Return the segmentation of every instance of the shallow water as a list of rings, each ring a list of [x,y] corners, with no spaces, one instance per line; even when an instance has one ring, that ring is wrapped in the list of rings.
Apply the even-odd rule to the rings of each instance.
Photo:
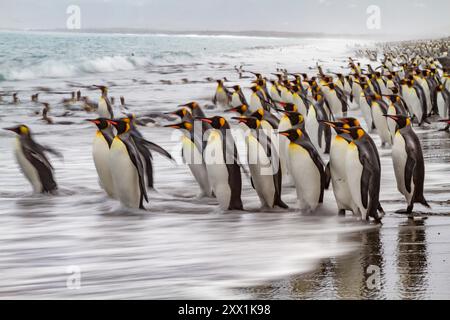
[[[214,200],[196,198],[199,190],[185,165],[155,157],[155,192],[151,192],[147,211],[129,211],[106,197],[98,185],[90,149],[95,129],[82,119],[95,117],[82,111],[72,111],[69,116],[60,116],[67,110],[58,102],[62,97],[43,93],[39,100],[51,102],[54,125],[44,124],[35,114],[41,107],[26,101],[35,88],[41,86],[70,91],[74,82],[86,85],[108,83],[112,97],[124,95],[133,112],[140,114],[174,110],[178,104],[193,100],[208,104],[216,84],[205,81],[205,77],[226,78],[245,85],[249,80],[238,80],[232,66],[245,62],[249,69],[271,72],[277,67],[286,67],[294,71],[306,71],[318,61],[335,71],[340,71],[352,43],[341,40],[313,40],[194,37],[156,37],[121,36],[118,41],[108,35],[34,35],[26,34],[20,42],[13,54],[1,58],[2,74],[7,75],[0,89],[20,91],[21,105],[0,104],[1,126],[22,122],[30,126],[38,142],[54,147],[64,154],[64,160],[52,158],[60,191],[54,197],[32,195],[30,186],[21,174],[12,154],[13,135],[0,131],[0,298],[304,298],[449,297],[449,247],[450,149],[449,136],[433,127],[417,130],[424,146],[427,174],[425,191],[433,210],[417,207],[418,211],[432,216],[421,224],[410,226],[406,217],[392,213],[405,206],[403,200],[396,190],[389,150],[380,150],[383,168],[381,200],[388,214],[382,227],[362,224],[351,217],[343,219],[336,217],[332,191],[326,193],[324,206],[316,216],[301,216],[295,209],[295,191],[285,187],[282,198],[293,208],[287,211],[261,212],[256,194],[245,177],[243,196],[246,212],[220,213]],[[157,125],[140,128],[146,137],[166,148],[179,160],[179,134]],[[365,270],[370,263],[382,267],[382,291],[373,292],[365,288]],[[37,57],[21,56],[21,49],[28,40],[42,45],[42,39],[56,41]],[[128,55],[123,49],[133,43],[135,56],[120,59],[146,61],[121,67],[113,56]],[[54,55],[50,53],[55,44],[80,41],[82,50],[71,53],[70,46]],[[190,54],[154,62],[158,53],[179,52],[181,47]],[[81,272],[81,287],[75,290],[70,289],[73,269]],[[88,72],[81,68],[90,58],[96,66]],[[75,73],[66,75],[68,60],[73,61]],[[98,92],[83,91],[93,99],[98,99]],[[167,119],[156,117],[156,123],[167,124]],[[107,44],[109,49],[98,48],[97,43]],[[72,121],[73,125],[60,125],[60,121]],[[25,77],[14,77],[12,71],[21,73]],[[436,237],[436,229],[444,236]],[[199,51],[199,44],[207,49]],[[171,86],[160,81],[171,81]]]

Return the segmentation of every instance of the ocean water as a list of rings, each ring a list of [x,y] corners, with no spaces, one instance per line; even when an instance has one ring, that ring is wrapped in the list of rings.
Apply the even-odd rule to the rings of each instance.
[[[361,238],[368,232],[381,232],[385,227],[363,224],[352,217],[338,218],[331,190],[326,192],[324,207],[314,216],[302,216],[295,208],[295,192],[293,188],[284,188],[283,198],[292,208],[286,211],[261,212],[258,197],[244,176],[243,199],[246,211],[225,213],[218,210],[214,199],[197,199],[198,189],[188,169],[180,162],[179,133],[160,126],[170,122],[161,112],[175,110],[177,105],[195,100],[203,105],[210,104],[216,85],[211,80],[226,77],[231,83],[248,87],[249,79],[239,79],[233,66],[242,64],[249,70],[268,74],[279,68],[314,74],[316,62],[333,71],[343,71],[356,40],[259,38],[255,37],[91,34],[0,32],[0,89],[5,95],[0,103],[0,116],[2,127],[20,123],[29,125],[37,141],[57,149],[64,155],[64,159],[51,158],[59,188],[58,196],[33,195],[29,184],[21,174],[13,156],[14,136],[4,130],[0,134],[0,298],[137,298],[141,299],[162,298],[237,298],[268,297],[246,289],[314,272],[325,260],[358,255],[361,250]],[[145,137],[169,150],[178,161],[174,163],[155,155],[155,191],[150,192],[146,211],[125,210],[115,201],[107,198],[99,187],[91,153],[91,145],[95,129],[82,120],[95,117],[75,105],[67,109],[60,100],[79,88],[93,100],[98,100],[99,93],[83,88],[93,84],[107,84],[113,97],[124,96],[131,111],[140,116],[150,114],[156,123],[140,128]],[[449,213],[449,144],[444,133],[430,128],[418,130],[424,145],[427,162],[426,196],[434,208],[429,214],[444,216]],[[389,150],[382,150],[383,177],[382,200],[390,221],[406,220],[392,212],[404,206],[401,196],[396,192]],[[56,122],[51,126],[40,120],[41,105],[30,102],[30,95],[38,91],[42,92],[38,99],[51,104],[49,116]],[[270,298],[311,298],[296,291],[284,291]],[[80,287],[72,290],[73,269],[80,271]],[[11,92],[18,92],[21,104],[11,104]],[[433,266],[442,269],[442,264],[428,264],[426,272],[433,274]],[[435,294],[447,294],[446,287],[438,285]],[[367,268],[366,260],[361,259],[358,268]],[[238,141],[239,151],[244,149],[243,141]],[[206,110],[209,115],[216,114],[218,110]],[[397,275],[391,274],[387,278],[389,283]],[[327,288],[331,290],[335,287],[330,282]],[[390,246],[390,239],[382,238]],[[394,228],[394,222],[386,228]]]

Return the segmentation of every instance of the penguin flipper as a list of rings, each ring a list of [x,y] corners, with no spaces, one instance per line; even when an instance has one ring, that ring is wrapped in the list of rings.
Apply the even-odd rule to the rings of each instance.
[[[33,166],[37,170],[42,186],[42,192],[52,192],[57,189],[57,185],[54,179],[53,174],[53,168],[47,159],[44,154],[40,153],[31,149],[24,145],[24,154],[27,159]]]
[[[173,157],[166,150],[155,143],[154,143],[143,138],[135,137],[134,136],[134,140],[135,140],[137,145],[139,145],[141,144],[149,149],[150,149],[173,161],[174,161]]]
[[[137,171],[138,175],[139,185],[141,193],[141,207],[144,199],[147,203],[149,201],[145,184],[145,180],[144,176],[145,172],[141,159],[138,153],[139,152],[138,148],[134,142],[134,140],[126,141],[128,140],[121,140],[124,144],[126,147],[131,161],[135,167]]]
[[[331,179],[331,172],[330,163],[329,161],[325,168],[325,184],[324,188],[327,190],[328,190],[330,185]]]
[[[251,176],[250,179],[251,185],[253,189],[256,189],[254,183],[253,179]]]
[[[412,157],[408,156],[407,159],[405,169],[405,187],[409,194],[411,191],[411,183],[413,176],[415,165],[415,161]]]

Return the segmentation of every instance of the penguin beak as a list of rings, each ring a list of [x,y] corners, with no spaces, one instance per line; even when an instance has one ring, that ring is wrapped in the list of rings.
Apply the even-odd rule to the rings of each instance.
[[[118,124],[118,122],[111,120],[107,120],[108,123],[114,126],[117,126]]]
[[[238,112],[237,108],[229,108],[231,109],[224,110],[224,112]]]
[[[399,120],[397,119],[399,118],[393,115],[391,115],[385,114],[387,115],[382,115],[384,116],[391,119],[395,120]]]
[[[176,129],[180,129],[182,124],[172,124],[170,125],[166,125],[162,127],[164,127]]]
[[[279,134],[286,137],[289,137],[289,132],[285,131],[284,132],[280,132]]]
[[[240,123],[246,123],[248,122],[248,118],[242,117],[232,117],[232,119],[240,121],[238,122]]]
[[[99,120],[95,119],[85,119],[85,121],[90,122],[95,124],[99,124],[101,122]]]
[[[18,133],[18,128],[16,127],[13,127],[9,128],[3,128],[3,130],[10,131],[17,133]]]
[[[209,123],[207,124],[212,124],[212,120],[207,118],[201,118],[199,119],[203,122]]]
[[[329,126],[333,128],[337,127],[336,126],[336,123],[328,121],[320,120],[319,122]]]

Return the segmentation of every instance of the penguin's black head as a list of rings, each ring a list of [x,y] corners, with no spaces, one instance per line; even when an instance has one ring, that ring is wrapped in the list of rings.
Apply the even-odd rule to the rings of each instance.
[[[238,112],[239,114],[243,114],[248,111],[248,106],[245,104],[244,103],[243,105],[236,107],[225,110],[225,112]]]
[[[361,125],[358,119],[351,117],[348,117],[344,118],[339,118],[338,121],[342,123],[344,128],[356,127],[360,127]]]
[[[101,90],[102,95],[106,95],[108,92],[108,88],[106,86],[100,85],[94,85],[94,87],[100,90]]]
[[[181,118],[182,119],[189,113],[191,112],[187,110],[189,109],[184,108],[180,108],[182,109],[179,109],[173,112],[168,113],[168,114],[177,116]]]
[[[293,142],[300,138],[304,135],[303,131],[301,129],[297,128],[298,129],[292,129],[287,131],[281,132],[279,134],[286,137],[291,141]]]
[[[25,125],[19,125],[15,127],[5,128],[3,129],[5,130],[14,132],[20,136],[23,136],[28,137],[31,135],[29,127]]]
[[[259,89],[258,86],[253,86],[249,88],[253,91],[252,92],[256,93]]]
[[[212,128],[217,129],[228,129],[230,128],[228,123],[225,118],[219,116],[215,116],[211,118],[201,118],[201,121],[210,124]]]
[[[242,123],[246,124],[249,128],[253,129],[257,129],[260,127],[261,123],[257,118],[253,117],[233,117],[232,119],[238,120],[240,124],[241,123]]]
[[[128,118],[122,118],[124,119],[107,120],[108,122],[116,128],[118,136],[119,135],[125,133],[129,131],[131,127],[130,126],[130,121],[127,121]]]
[[[238,85],[236,85],[232,87],[236,92],[240,91],[240,86]]]
[[[258,110],[253,113],[252,113],[251,117],[254,117],[261,121],[263,119],[264,115],[265,112],[263,108],[259,108]]]
[[[304,123],[304,116],[301,114],[295,111],[291,111],[283,110],[282,111],[288,118],[293,126]]]
[[[179,105],[179,107],[186,107],[192,110],[200,107],[198,103],[194,101],[183,105]]]
[[[187,121],[183,121],[183,122],[177,124],[165,125],[164,127],[172,128],[177,129],[184,129],[190,131],[194,130],[193,129],[193,125],[192,122]]]
[[[397,123],[399,129],[401,129],[412,124],[410,118],[403,115],[384,115],[384,116],[393,120]]]
[[[99,130],[102,130],[108,128],[109,126],[108,120],[105,118],[99,118],[95,119],[87,119],[85,120],[95,124]]]
[[[360,126],[355,126],[357,127],[341,128],[342,133],[346,133],[350,135],[351,136],[353,140],[358,140],[363,137],[366,133],[365,132]]]
[[[295,104],[291,103],[284,103],[282,102],[278,104],[281,104],[279,105],[283,107],[284,111],[281,112],[287,111],[290,112],[297,112],[298,110],[297,106]]]

